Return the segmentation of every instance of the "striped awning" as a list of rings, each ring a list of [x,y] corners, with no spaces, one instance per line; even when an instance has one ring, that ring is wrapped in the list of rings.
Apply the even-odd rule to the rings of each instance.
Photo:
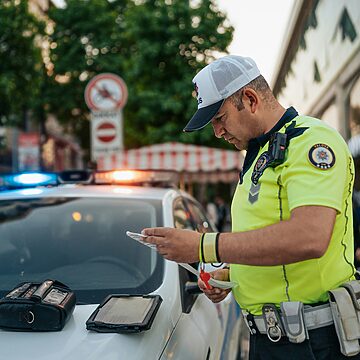
[[[174,142],[158,144],[143,147],[136,149],[127,150],[114,154],[110,168],[133,169],[174,170],[183,173],[187,182],[209,182],[224,181],[229,182],[238,180],[238,173],[242,166],[244,159],[244,155],[239,151],[233,151],[216,148]],[[99,162],[98,164],[99,168],[107,168]]]
[[[159,169],[174,170],[182,172],[188,172],[192,173],[205,172],[237,170],[241,169],[243,162],[243,155],[238,151],[233,151],[181,143],[173,142],[152,145],[136,149],[128,150],[119,155],[118,161],[121,168],[154,169]]]

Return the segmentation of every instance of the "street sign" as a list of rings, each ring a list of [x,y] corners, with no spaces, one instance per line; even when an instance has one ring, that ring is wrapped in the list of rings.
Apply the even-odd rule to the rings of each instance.
[[[110,73],[103,73],[96,76],[90,80],[86,87],[84,96],[87,105],[91,111],[91,159],[96,162],[99,170],[105,170],[113,168],[115,164],[116,155],[123,150],[123,122],[122,109],[126,103],[128,94],[125,82],[117,75]]]
[[[98,126],[96,130],[97,138],[99,142],[109,143],[115,140],[116,136],[117,136],[116,131],[116,127],[113,123],[109,122],[104,122],[99,125]]]
[[[85,92],[85,99],[86,103],[90,110],[95,111],[109,111],[123,108],[126,103],[128,94],[126,85],[122,78],[117,75],[110,73],[103,73],[96,76],[90,80],[86,87]]]
[[[115,111],[111,112],[91,112],[91,157],[98,165],[98,170],[108,170],[114,168],[113,160],[116,154],[122,150],[122,113],[119,111]]]
[[[38,133],[20,133],[18,139],[18,167],[19,171],[32,171],[39,170],[40,156],[40,139]]]

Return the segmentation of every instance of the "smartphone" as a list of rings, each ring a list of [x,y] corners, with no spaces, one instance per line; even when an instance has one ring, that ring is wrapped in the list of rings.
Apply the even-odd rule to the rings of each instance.
[[[141,240],[147,237],[147,235],[142,234],[129,231],[126,231],[126,235],[134,239],[134,240],[138,240],[143,241]]]
[[[135,233],[130,231],[126,231],[126,235],[137,241],[142,244],[147,246],[153,249],[156,249],[156,245],[155,244],[151,244],[143,241],[147,236],[139,233]]]

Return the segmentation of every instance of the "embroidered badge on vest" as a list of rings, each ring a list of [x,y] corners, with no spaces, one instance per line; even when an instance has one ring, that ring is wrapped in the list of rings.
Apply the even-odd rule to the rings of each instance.
[[[316,144],[310,148],[308,155],[309,160],[313,166],[314,165],[317,168],[325,170],[329,169],[334,166],[335,162],[335,155],[333,151],[328,145],[324,144]]]
[[[262,153],[258,159],[254,167],[253,172],[251,178],[253,184],[255,185],[257,184],[259,179],[262,175],[264,171],[269,165],[269,164],[272,159],[270,154],[267,150],[266,152]]]
[[[251,204],[255,203],[258,200],[260,189],[261,184],[253,185],[255,184],[251,183],[251,187],[249,191],[248,200]]]

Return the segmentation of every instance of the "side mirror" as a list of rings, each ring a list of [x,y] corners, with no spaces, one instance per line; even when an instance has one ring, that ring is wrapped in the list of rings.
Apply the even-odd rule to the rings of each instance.
[[[202,292],[198,286],[197,282],[195,282],[187,281],[185,284],[185,291],[187,294],[196,295],[201,294]]]

